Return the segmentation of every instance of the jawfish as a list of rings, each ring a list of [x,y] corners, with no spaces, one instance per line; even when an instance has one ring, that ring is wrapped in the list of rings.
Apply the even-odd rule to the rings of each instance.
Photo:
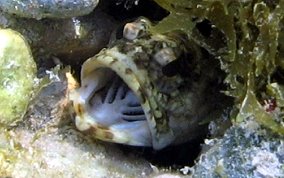
[[[150,25],[148,20],[141,18],[133,22],[126,24],[123,31],[123,38],[119,39],[112,43],[109,47],[102,50],[96,55],[83,63],[81,71],[81,86],[71,93],[70,98],[73,102],[74,109],[76,114],[75,124],[78,129],[83,132],[101,140],[123,144],[138,146],[152,147],[157,150],[161,149],[169,145],[175,145],[206,135],[207,124],[202,124],[205,120],[214,106],[215,95],[217,91],[211,87],[214,80],[216,65],[208,53],[189,39],[185,35],[180,32],[173,32],[165,34],[151,34],[149,28]]]

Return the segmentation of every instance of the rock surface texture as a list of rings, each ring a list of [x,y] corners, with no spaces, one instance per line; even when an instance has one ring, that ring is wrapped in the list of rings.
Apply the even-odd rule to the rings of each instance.
[[[31,0],[33,1],[27,0],[0,0],[0,9],[11,14],[16,14],[17,16],[24,17],[39,19],[46,18],[67,18],[89,14],[91,12],[92,12],[97,5],[99,1],[100,0]]]

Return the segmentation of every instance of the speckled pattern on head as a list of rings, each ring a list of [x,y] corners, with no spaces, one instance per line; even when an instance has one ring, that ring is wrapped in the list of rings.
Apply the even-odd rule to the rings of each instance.
[[[148,20],[139,19],[130,25],[126,24],[125,28],[131,27],[131,29],[124,29],[124,38],[116,41],[109,47],[103,50],[95,56],[89,59],[83,64],[81,74],[81,87],[70,94],[77,114],[76,119],[76,125],[78,129],[92,135],[96,138],[107,141],[131,145],[142,146],[151,146],[155,149],[161,149],[169,145],[182,143],[206,134],[205,129],[205,125],[200,124],[208,113],[210,108],[213,103],[208,96],[213,93],[208,91],[208,86],[214,75],[214,65],[209,64],[207,58],[200,60],[203,57],[199,48],[187,39],[185,35],[175,32],[163,35],[152,35],[147,30]],[[130,120],[123,117],[130,117],[119,113],[121,111],[126,109],[132,109]],[[127,92],[126,101],[117,97],[124,87]],[[123,102],[128,105],[139,100],[139,105],[135,106],[135,110],[130,107],[124,106]],[[109,92],[113,93],[109,103],[105,104],[103,100],[109,96]],[[141,115],[138,107],[142,107],[145,120]],[[128,38],[126,32],[132,35]],[[203,69],[205,65],[205,60],[207,68]],[[122,80],[122,82],[116,82],[116,80]],[[116,105],[117,99],[120,103]]]

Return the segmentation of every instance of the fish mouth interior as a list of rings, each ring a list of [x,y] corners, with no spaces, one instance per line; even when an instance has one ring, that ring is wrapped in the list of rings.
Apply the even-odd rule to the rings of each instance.
[[[133,92],[123,80],[122,78],[109,68],[100,68],[93,72],[94,77],[92,77],[88,80],[93,80],[94,84],[90,95],[88,101],[88,106],[87,110],[96,123],[105,127],[107,127],[118,132],[124,132],[133,140],[129,142],[131,145],[144,146],[151,146],[151,136],[146,116],[139,100],[135,93]]]

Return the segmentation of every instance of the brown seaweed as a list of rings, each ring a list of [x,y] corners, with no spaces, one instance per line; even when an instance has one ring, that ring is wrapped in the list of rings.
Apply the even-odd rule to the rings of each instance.
[[[154,0],[161,6],[171,13],[155,26],[151,29],[155,33],[163,33],[174,30],[180,30],[186,33],[195,42],[203,47],[213,55],[220,61],[222,70],[226,72],[226,77],[224,81],[228,86],[225,92],[226,94],[235,98],[235,106],[239,111],[237,121],[241,121],[248,117],[253,116],[264,126],[280,134],[284,134],[283,119],[283,105],[280,104],[283,102],[283,85],[278,77],[272,77],[279,69],[283,69],[283,31],[284,1],[227,1],[223,0],[219,1],[191,1],[183,0],[179,1],[165,0]],[[276,106],[270,110],[265,110],[265,104],[268,99],[276,99]],[[206,22],[210,32],[206,35],[202,34],[202,30],[208,30],[208,29],[198,29],[198,24]],[[270,87],[270,91],[265,89]]]

